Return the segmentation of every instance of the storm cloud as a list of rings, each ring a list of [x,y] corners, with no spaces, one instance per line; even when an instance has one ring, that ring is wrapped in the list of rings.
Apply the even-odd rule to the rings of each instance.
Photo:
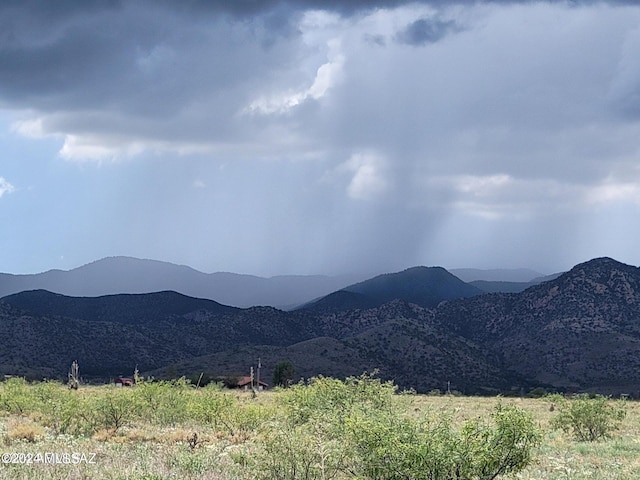
[[[422,18],[414,21],[398,34],[398,39],[402,42],[411,45],[421,45],[438,42],[448,34],[457,31],[456,23],[452,21],[444,21],[437,19],[426,19]]]
[[[634,2],[370,1],[103,2],[33,1],[0,4],[0,106],[5,157],[0,167],[0,215],[17,228],[2,240],[4,260],[15,271],[74,266],[103,256],[125,254],[187,263],[203,270],[231,270],[265,274],[393,270],[417,264],[456,266],[525,266],[553,272],[597,254],[640,264],[636,251],[625,239],[635,234],[640,202],[640,8]],[[51,256],[15,253],[34,230],[59,229],[48,239],[31,240],[31,251],[51,252]]]

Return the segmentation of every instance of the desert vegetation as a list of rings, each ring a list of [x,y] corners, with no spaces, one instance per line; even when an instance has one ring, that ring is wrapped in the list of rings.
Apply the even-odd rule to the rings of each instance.
[[[95,386],[81,385],[76,391],[56,382],[29,383],[20,378],[11,378],[0,384],[0,431],[3,457],[0,478],[15,479],[206,479],[427,479],[431,480],[544,479],[585,479],[638,478],[640,474],[640,407],[635,403],[600,397],[487,398],[433,394],[426,396],[400,391],[395,385],[365,374],[343,380],[320,377],[287,388],[253,395],[249,392],[229,390],[215,383],[197,388],[187,380],[163,381],[140,381],[135,387]],[[599,432],[594,437],[577,434],[585,429]]]

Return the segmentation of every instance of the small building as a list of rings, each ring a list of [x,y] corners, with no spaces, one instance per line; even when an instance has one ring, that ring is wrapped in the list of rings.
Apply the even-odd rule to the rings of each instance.
[[[247,390],[251,388],[252,384],[252,380],[251,376],[245,376],[239,378],[237,384],[237,388]],[[268,384],[262,381],[258,382],[254,380],[253,385],[259,390],[263,390],[268,388]]]
[[[114,380],[115,387],[130,387],[134,385],[134,379],[133,379],[129,377],[119,377]]]

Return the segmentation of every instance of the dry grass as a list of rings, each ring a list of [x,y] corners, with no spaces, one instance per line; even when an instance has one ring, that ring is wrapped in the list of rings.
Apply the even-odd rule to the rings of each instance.
[[[23,480],[102,479],[119,480],[208,479],[212,480],[251,479],[256,477],[242,465],[242,459],[247,457],[259,440],[259,434],[249,431],[229,432],[219,427],[188,421],[170,427],[139,420],[114,432],[106,428],[86,437],[57,434],[47,426],[46,417],[8,415],[0,417],[0,434],[4,443],[1,453],[14,452],[37,454],[45,452],[66,453],[95,453],[95,463],[74,465],[12,464],[0,466],[0,479]],[[518,474],[507,478],[513,480],[630,480],[640,478],[640,403],[628,402],[628,414],[614,438],[602,442],[588,443],[577,442],[564,434],[551,428],[551,421],[558,412],[550,411],[550,402],[543,399],[478,398],[442,396],[414,396],[399,399],[417,417],[428,415],[445,415],[458,424],[479,416],[485,417],[493,411],[497,403],[512,404],[531,412],[544,433],[543,443],[538,452],[534,464]],[[255,405],[270,411],[276,410],[277,393],[262,393],[254,400],[250,394],[232,393],[238,410]],[[196,432],[198,444],[193,449],[188,443]],[[100,389],[90,389],[90,395],[100,395]]]
[[[19,417],[9,419],[7,426],[5,437],[5,444],[10,445],[20,441],[25,441],[30,443],[34,443],[44,438],[45,434],[44,428],[30,420],[26,418]]]

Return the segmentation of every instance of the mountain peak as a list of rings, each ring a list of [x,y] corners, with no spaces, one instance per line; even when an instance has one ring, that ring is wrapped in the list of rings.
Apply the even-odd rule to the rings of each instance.
[[[614,259],[610,257],[597,257],[582,263],[576,265],[572,270],[587,267],[608,267],[617,266],[630,267],[630,266]]]
[[[442,267],[415,266],[396,273],[383,274],[367,280],[346,287],[341,290],[326,296],[304,307],[322,311],[338,311],[357,308],[363,309],[376,307],[397,299],[429,308],[436,307],[440,302],[457,298],[463,298],[481,294],[481,290],[462,281]]]
[[[638,267],[632,266],[618,261],[609,257],[599,257],[577,265],[559,278],[566,277],[571,278],[587,276],[599,281],[605,281],[607,277],[612,277],[614,272],[622,273],[633,276],[637,275],[639,271]]]
[[[578,311],[583,310],[598,311],[602,309],[604,305],[616,304],[618,309],[623,305],[640,304],[640,268],[622,263],[609,257],[600,257],[577,265],[557,278],[531,288],[531,293],[535,295],[546,291],[545,302],[557,304],[554,308],[560,308],[560,303],[565,303],[571,307],[561,307],[566,311],[568,316],[571,315],[571,309]],[[603,318],[614,319],[618,313],[610,312],[602,312]]]

